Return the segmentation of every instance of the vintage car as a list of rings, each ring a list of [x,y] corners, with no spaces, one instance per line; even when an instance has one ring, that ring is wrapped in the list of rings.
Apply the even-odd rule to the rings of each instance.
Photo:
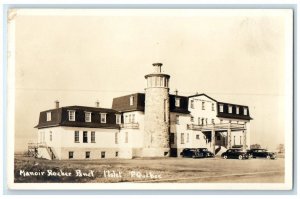
[[[214,157],[214,154],[211,152],[207,150],[209,149],[205,148],[187,148],[183,149],[183,150],[180,155],[183,157],[199,158]]]
[[[199,154],[201,157],[208,158],[216,156],[211,152],[207,150],[209,149],[205,148],[198,148]]]
[[[249,156],[247,152],[245,151],[240,150],[242,149],[228,149],[227,151],[221,154],[221,157],[225,159],[238,159],[242,160],[245,159],[249,159]]]
[[[266,149],[251,149],[247,152],[248,154],[251,158],[263,158],[272,159],[276,159],[276,153],[267,151]]]

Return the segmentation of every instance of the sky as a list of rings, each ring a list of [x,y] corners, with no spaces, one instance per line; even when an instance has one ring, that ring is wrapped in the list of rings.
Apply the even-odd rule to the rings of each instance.
[[[167,10],[135,12],[131,11],[127,13],[113,12],[113,14],[105,14],[101,11],[80,11],[80,15],[65,11],[54,14],[48,11],[38,14],[25,14],[18,11],[13,19],[15,23],[15,88],[8,88],[15,91],[15,151],[26,150],[28,142],[36,141],[38,131],[34,127],[38,122],[40,112],[54,107],[54,100],[60,100],[60,106],[80,105],[87,106],[94,106],[96,99],[100,101],[100,107],[111,108],[112,98],[137,92],[144,92],[145,84],[144,76],[152,71],[152,63],[159,62],[163,63],[162,71],[170,75],[170,94],[177,89],[180,95],[192,95],[196,93],[205,93],[218,101],[240,104],[249,106],[250,115],[253,119],[251,123],[251,144],[259,144],[270,149],[274,149],[285,140],[285,103],[287,99],[286,90],[286,69],[290,67],[286,65],[287,31],[286,13],[277,13],[265,11],[255,12],[247,10],[239,11],[197,11],[183,10],[175,14]]]

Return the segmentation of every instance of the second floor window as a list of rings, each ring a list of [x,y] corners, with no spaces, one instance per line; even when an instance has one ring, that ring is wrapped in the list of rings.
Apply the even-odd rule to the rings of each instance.
[[[74,139],[75,143],[79,143],[79,131],[75,131],[74,135]]]
[[[95,131],[91,131],[91,143],[95,143]]]
[[[106,123],[106,113],[100,113],[101,121],[101,123]]]
[[[88,132],[87,131],[83,131],[83,143],[88,143]]]
[[[194,100],[191,100],[191,108],[194,109]]]
[[[47,121],[51,121],[51,112],[47,112],[46,115],[46,117]]]
[[[192,115],[190,119],[192,123],[193,121],[194,123],[194,117]]]
[[[75,111],[71,110],[69,112],[69,121],[75,121]]]
[[[212,111],[215,111],[215,105],[216,104],[212,103]]]
[[[176,124],[179,124],[179,115],[176,115]]]
[[[49,136],[50,141],[52,141],[52,131],[50,131]]]
[[[91,122],[91,112],[85,112],[85,122]]]
[[[205,110],[205,102],[202,102],[202,110]]]
[[[181,144],[184,144],[184,133],[181,133]]]
[[[200,135],[198,133],[196,136],[196,139],[200,139]]]

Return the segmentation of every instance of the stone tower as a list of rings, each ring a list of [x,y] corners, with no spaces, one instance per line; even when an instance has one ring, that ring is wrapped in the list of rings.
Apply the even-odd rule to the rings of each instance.
[[[161,63],[153,63],[154,72],[145,76],[147,83],[147,87],[145,90],[145,113],[144,136],[143,157],[162,157],[170,155],[169,134],[169,121],[170,117],[169,106],[169,82],[170,76],[166,74],[161,73],[161,69],[162,65]]]

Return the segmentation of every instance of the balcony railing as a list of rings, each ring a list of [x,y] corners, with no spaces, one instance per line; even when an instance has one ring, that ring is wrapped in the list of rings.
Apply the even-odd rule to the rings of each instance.
[[[139,123],[124,123],[120,125],[122,127],[120,128],[133,129],[139,129]]]
[[[187,124],[187,128],[188,130],[205,131],[214,129],[217,130],[226,130],[231,129],[232,131],[236,131],[245,130],[246,128],[245,124],[227,123],[220,123],[216,124],[212,124],[202,125],[191,124]]]

